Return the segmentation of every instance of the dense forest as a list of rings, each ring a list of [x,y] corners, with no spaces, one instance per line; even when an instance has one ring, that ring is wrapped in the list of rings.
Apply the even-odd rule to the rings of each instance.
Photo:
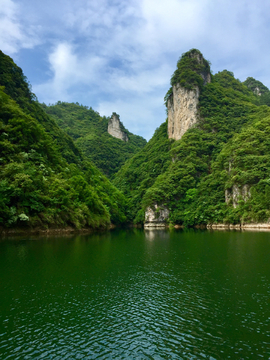
[[[11,58],[0,52],[0,186],[0,226],[4,227],[41,228],[55,228],[71,226],[78,229],[87,227],[94,228],[101,228],[108,227],[111,223],[120,224],[126,221],[127,203],[123,194],[112,185],[106,176],[101,173],[94,164],[87,159],[77,147],[70,136],[58,126],[52,118],[46,114],[31,91],[28,82],[21,69],[15,64]]]
[[[90,160],[105,174],[110,178],[119,170],[125,161],[145,146],[146,140],[139,136],[132,134],[125,128],[121,122],[122,131],[128,136],[128,142],[125,142],[110,135],[107,130],[108,126],[109,117],[102,117],[95,111],[91,108],[79,104],[62,102],[58,101],[55,105],[46,106],[45,103],[41,105],[45,112],[53,118],[59,127],[65,131],[73,140],[78,149]]]
[[[200,87],[199,110],[199,122],[186,132],[179,141],[168,139],[166,122],[161,125],[145,148],[126,163],[114,178],[114,184],[125,193],[132,205],[132,221],[140,223],[144,222],[144,215],[147,207],[157,205],[157,210],[166,207],[170,213],[168,223],[188,226],[216,223],[232,223],[267,221],[270,216],[270,147],[268,134],[270,127],[270,109],[267,101],[270,91],[262,84],[249,77],[243,84],[235,78],[232,72],[225,70],[211,76],[211,83],[205,84],[199,78],[201,72],[207,70],[207,62],[203,61],[201,66],[197,66],[190,54],[194,52],[201,56],[199,51],[194,49],[179,58],[176,71],[171,78],[171,86],[180,82],[180,86],[192,89],[196,86]],[[171,88],[165,96],[165,102],[172,93]]]
[[[199,89],[198,121],[178,140],[168,139],[168,119],[161,125],[147,144],[143,138],[132,134],[121,125],[130,140],[125,142],[110,135],[107,131],[109,118],[101,116],[91,108],[79,104],[60,102],[48,106],[38,102],[22,71],[11,58],[0,52],[0,228],[63,228],[69,226],[75,228],[105,228],[112,224],[136,223],[143,224],[147,208],[168,209],[169,216],[166,222],[185,226],[204,225],[216,223],[235,223],[266,222],[270,217],[270,90],[260,82],[250,77],[243,83],[234,77],[232,72],[226,70],[210,75],[210,65],[198,50],[193,49],[180,57],[171,80],[171,87],[165,96],[165,104],[173,95],[173,86],[180,86],[190,91],[195,88]],[[209,71],[211,82],[203,81]]]

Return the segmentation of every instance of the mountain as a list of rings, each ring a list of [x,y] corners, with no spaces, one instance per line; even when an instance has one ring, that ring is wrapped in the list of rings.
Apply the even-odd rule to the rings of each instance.
[[[55,105],[46,106],[45,104],[41,104],[44,111],[53,118],[59,127],[72,138],[78,149],[84,154],[86,158],[90,160],[105,174],[110,178],[119,170],[126,160],[130,158],[137,152],[145,146],[146,140],[140,136],[134,135],[125,128],[120,120],[119,115],[113,112],[111,118],[105,117],[101,117],[98,112],[94,111],[91,107],[84,106],[79,104],[62,102],[58,101]]]
[[[242,83],[245,84],[254,94],[258,95],[257,102],[258,100],[258,104],[262,105],[266,105],[270,106],[270,92],[268,88],[263,84],[259,81],[251,77],[249,77]]]
[[[17,228],[31,229],[42,228],[64,228],[68,226],[75,228],[96,228],[107,227],[112,223],[117,224],[126,222],[127,202],[123,194],[113,186],[107,178],[96,167],[93,163],[86,159],[74,143],[71,137],[62,130],[50,116],[46,114],[31,91],[27,80],[22,71],[9,57],[0,51],[0,226],[1,230],[8,228],[12,229]]]
[[[165,96],[168,118],[155,132],[151,140],[146,145],[144,140],[128,132],[120,121],[119,115],[114,112],[110,118],[102,117],[92,109],[81,105],[58,102],[55,106],[48,106],[39,104],[20,68],[7,56],[0,52],[0,229],[13,228],[35,229],[40,228],[104,228],[112,224],[122,224],[127,222],[144,223],[145,227],[162,226],[168,224],[182,226],[229,224],[270,223],[270,123],[269,90],[260,82],[250,77],[242,83],[227,69],[212,75],[210,64],[197,49],[191,49],[178,60],[176,70],[172,76],[170,88]],[[89,159],[93,159],[107,176],[100,171]],[[108,180],[107,175],[112,177],[113,184]]]
[[[266,222],[270,217],[270,179],[270,147],[268,134],[270,127],[270,107],[262,105],[263,88],[268,95],[268,89],[259,85],[259,92],[250,86],[249,78],[243,83],[234,78],[233,72],[225,70],[212,76],[209,62],[205,60],[199,50],[193,49],[182,55],[177,64],[177,68],[171,79],[171,87],[165,97],[168,114],[168,119],[156,131],[153,137],[143,149],[126,163],[115,176],[114,183],[129,198],[133,211],[130,215],[134,222],[141,223],[145,222],[145,226],[159,226],[166,223],[188,226],[222,223],[235,224],[257,222]]]

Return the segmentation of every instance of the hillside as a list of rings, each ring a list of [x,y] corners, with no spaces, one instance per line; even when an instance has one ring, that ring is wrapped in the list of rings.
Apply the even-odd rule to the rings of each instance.
[[[176,72],[173,74],[171,83],[172,87],[164,97],[168,108],[168,121],[160,127],[144,149],[126,164],[115,176],[114,182],[126,195],[134,208],[133,221],[159,223],[165,221],[174,224],[189,226],[216,223],[233,223],[266,221],[270,218],[269,183],[270,151],[268,133],[270,122],[270,107],[261,104],[261,95],[252,91],[249,87],[234,78],[233,73],[226,70],[207,77],[209,81],[203,81],[207,64],[198,50],[193,49],[178,60]],[[177,112],[172,106],[178,106],[179,93],[183,94],[181,100],[194,110],[193,121],[189,123],[183,110],[179,119],[174,118]],[[170,126],[175,129],[176,121],[182,122],[180,127],[185,124],[185,131],[179,140],[175,140],[173,131],[170,137]],[[145,214],[150,218],[145,220]]]
[[[30,90],[29,85],[21,69],[15,64],[11,58],[0,52],[0,196],[0,229],[7,229],[22,228],[26,229],[37,228],[63,228],[69,226],[76,228],[93,228],[108,227],[111,222],[118,224],[126,221],[126,199],[93,164],[84,157],[73,141],[71,137],[58,127],[54,120],[45,113]]]
[[[270,92],[268,88],[263,84],[259,81],[251,77],[249,77],[242,83],[245,84],[254,94],[258,95],[257,100],[259,105],[266,105],[270,106]]]
[[[119,170],[126,160],[132,157],[138,151],[145,146],[146,140],[141,137],[130,133],[120,121],[121,129],[129,141],[124,141],[114,137],[108,133],[108,125],[110,118],[102,117],[90,107],[85,106],[73,103],[59,102],[54,105],[47,106],[42,104],[43,109],[53,118],[60,128],[66,132],[74,141],[78,148],[89,160],[93,161],[100,170],[110,178]]]
[[[0,229],[11,228],[63,228],[69,226],[76,228],[104,228],[112,224],[122,224],[127,222],[142,223],[146,226],[170,224],[188,226],[223,223],[230,224],[270,222],[270,146],[269,142],[270,124],[269,89],[260,82],[250,77],[242,83],[229,71],[225,70],[212,75],[209,63],[198,50],[193,49],[180,57],[171,80],[171,87],[165,96],[168,118],[155,132],[151,140],[146,144],[145,140],[128,132],[120,121],[119,116],[114,113],[111,119],[101,116],[92,109],[78,104],[58,102],[55,106],[48,106],[39,104],[20,68],[11,59],[0,51]],[[102,169],[106,176],[94,165],[91,159]],[[107,175],[113,179],[113,184],[108,180]]]

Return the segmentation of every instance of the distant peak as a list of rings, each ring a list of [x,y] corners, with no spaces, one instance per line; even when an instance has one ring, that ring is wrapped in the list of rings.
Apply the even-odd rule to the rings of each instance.
[[[123,131],[124,127],[121,122],[120,120],[120,116],[117,113],[113,112],[111,117],[108,123],[108,133],[112,136],[128,143],[129,139],[126,133]]]

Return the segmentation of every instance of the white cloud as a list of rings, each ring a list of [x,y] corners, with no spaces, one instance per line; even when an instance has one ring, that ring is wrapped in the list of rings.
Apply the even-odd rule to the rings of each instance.
[[[71,44],[65,42],[63,43],[59,43],[53,50],[48,59],[52,76],[48,82],[42,84],[36,85],[34,90],[37,94],[42,93],[44,101],[52,103],[58,100],[72,101],[68,93],[71,88],[81,85],[89,85],[93,83],[104,65],[104,59],[97,56],[87,57],[79,57],[76,53],[76,47]]]
[[[35,35],[34,29],[30,26],[27,30],[22,27],[20,23],[19,16],[19,10],[17,5],[11,0],[1,0],[0,15],[0,49],[7,54],[11,55],[17,52],[22,48],[33,48],[39,42]]]
[[[243,81],[248,76],[255,76],[269,86],[270,71],[267,63],[270,53],[268,44],[269,32],[269,21],[268,2],[264,0],[257,2],[249,0],[233,1],[211,0],[132,0],[128,2],[124,0],[67,0],[36,2],[34,7],[32,0],[2,0],[4,5],[1,9],[7,34],[2,41],[10,53],[27,46],[31,47],[38,38],[43,40],[43,49],[47,56],[47,72],[49,80],[39,84],[32,80],[34,91],[41,101],[54,102],[58,100],[79,102],[90,106],[108,116],[117,106],[122,112],[124,123],[128,129],[135,128],[134,113],[140,129],[144,129],[143,135],[149,137],[154,130],[165,118],[165,111],[163,105],[163,97],[169,87],[169,80],[182,53],[194,47],[200,49],[206,58],[211,61],[214,72],[227,68]],[[36,37],[26,36],[25,29],[36,29]],[[0,39],[4,27],[0,22]]]

